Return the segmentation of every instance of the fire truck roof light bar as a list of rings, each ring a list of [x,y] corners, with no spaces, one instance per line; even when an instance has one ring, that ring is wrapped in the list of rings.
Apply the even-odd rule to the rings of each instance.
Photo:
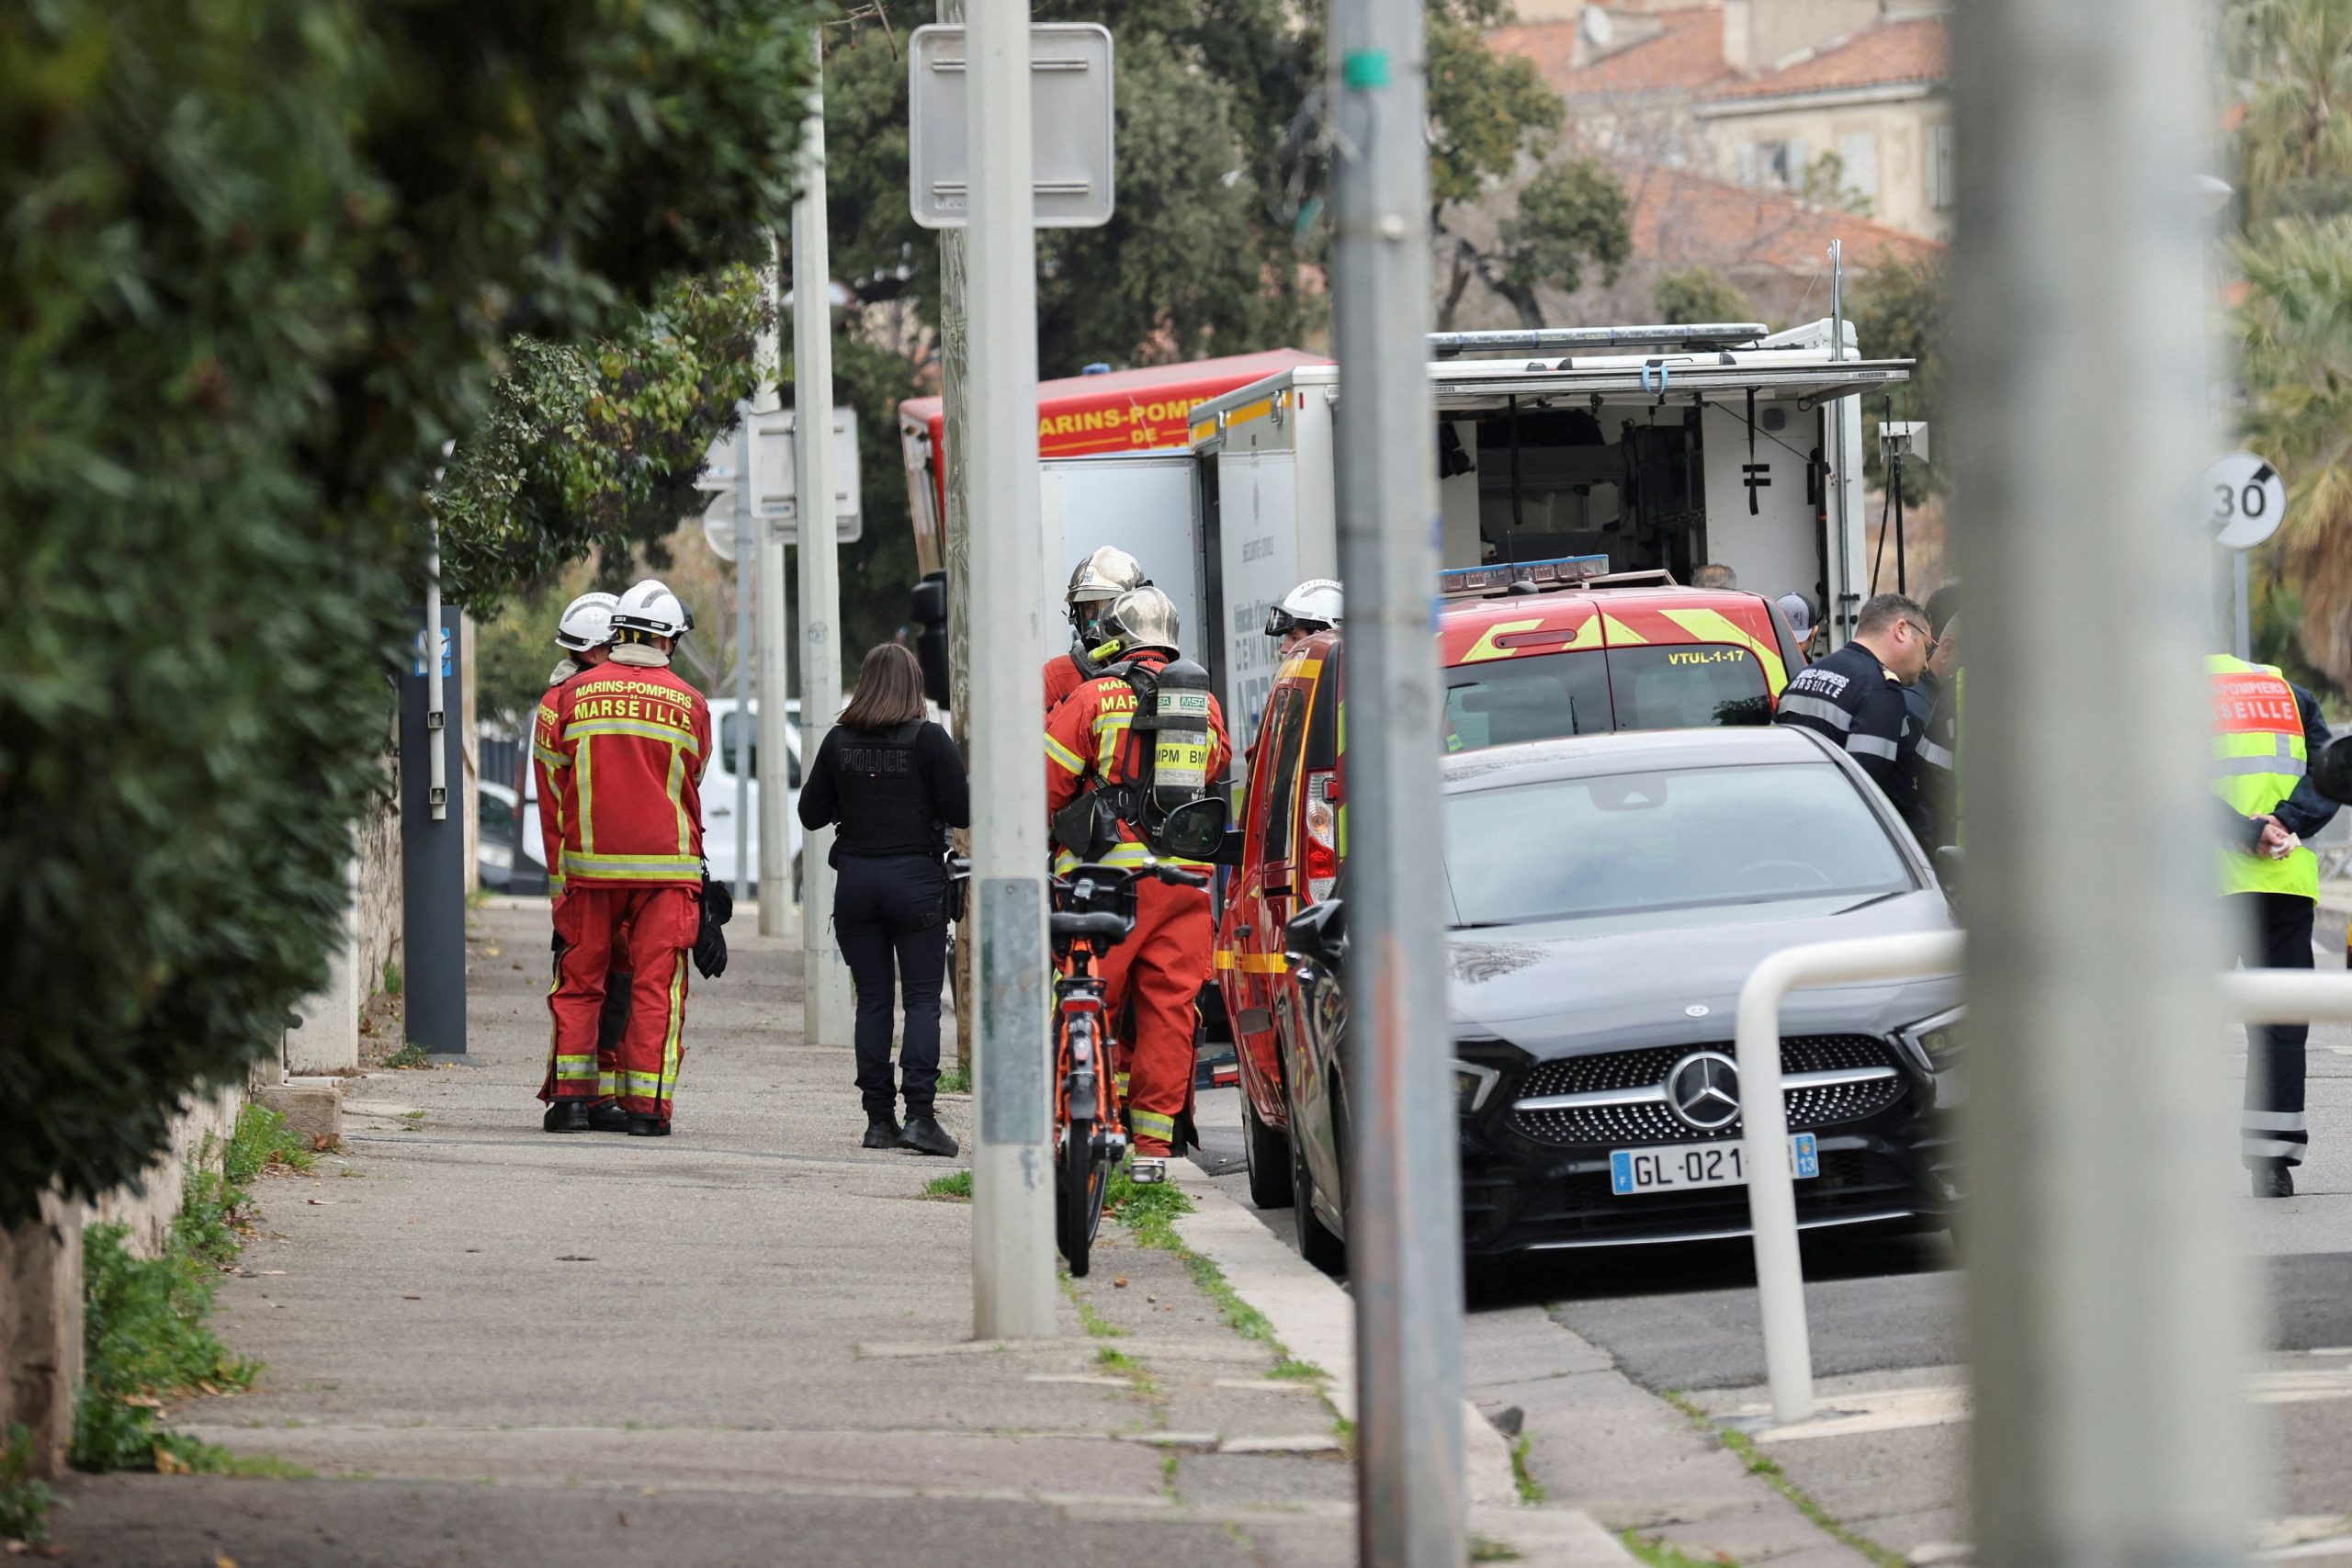
[[[1770,330],[1763,322],[1553,329],[1432,333],[1426,335],[1431,356],[1440,359],[1578,350],[1662,348],[1690,349],[1754,343],[1767,335]]]

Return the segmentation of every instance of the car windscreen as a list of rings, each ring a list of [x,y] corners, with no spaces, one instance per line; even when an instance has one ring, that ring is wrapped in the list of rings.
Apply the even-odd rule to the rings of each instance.
[[[1770,724],[1773,715],[1769,685],[1761,661],[1747,648],[1717,644],[1656,644],[1607,649],[1616,728],[1625,731]]]
[[[1650,644],[1518,657],[1446,669],[1445,745],[1449,752],[1619,729],[1694,728],[1771,723],[1772,708],[1765,669],[1751,650],[1728,644]]]
[[[1453,925],[1462,928],[1836,897],[1867,897],[1913,890],[1913,875],[1887,829],[1843,772],[1826,762],[1693,768],[1529,783],[1449,795],[1444,803],[1446,854]]]
[[[1449,752],[1581,734],[1606,733],[1614,728],[1605,653],[1595,649],[1500,660],[1445,669],[1445,747]]]

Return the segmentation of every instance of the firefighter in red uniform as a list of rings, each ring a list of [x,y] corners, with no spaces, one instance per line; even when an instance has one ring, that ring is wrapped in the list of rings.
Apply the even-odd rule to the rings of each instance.
[[[538,708],[534,760],[544,856],[552,900],[561,900],[564,806],[562,760],[557,746],[560,734],[553,728],[555,692],[574,676],[606,660],[612,637],[611,612],[618,598],[610,592],[594,592],[577,596],[561,614],[555,640],[566,652],[548,673],[547,693]],[[589,1111],[588,1130],[626,1133],[628,1118],[618,1106],[618,1043],[628,1016],[629,976],[625,942],[616,944],[597,1044],[597,1095]],[[546,1132],[580,1132],[571,1106],[553,1103],[556,1064],[552,1051],[540,1098],[549,1103],[542,1123]],[[562,945],[559,938],[554,946],[560,960]]]
[[[1126,592],[1148,584],[1139,562],[1125,551],[1106,545],[1092,551],[1072,572],[1065,597],[1073,635],[1069,649],[1047,660],[1044,668],[1045,711],[1049,716],[1058,705],[1120,653],[1115,642],[1099,627],[1099,620],[1110,604]]]
[[[629,1021],[619,1043],[618,1098],[629,1136],[667,1136],[680,1062],[689,955],[698,934],[703,866],[698,784],[710,751],[710,715],[702,695],[669,669],[670,651],[693,624],[674,592],[650,579],[624,592],[611,613],[616,640],[607,661],[571,679],[552,694],[553,764],[563,787],[563,894],[554,911],[561,951],[549,1006],[555,1026],[548,1122],[552,1130],[584,1130],[598,1089],[595,1044],[615,946],[623,943],[633,981]]]
[[[1137,924],[1128,940],[1113,950],[1102,965],[1107,1014],[1116,1020],[1133,1004],[1121,1078],[1134,1152],[1132,1177],[1138,1181],[1163,1180],[1180,1115],[1187,1104],[1193,1079],[1196,997],[1212,975],[1214,924],[1208,890],[1147,880],[1137,885]],[[1143,773],[1151,735],[1131,729],[1137,705],[1136,690],[1114,671],[1080,684],[1048,717],[1045,742],[1048,813],[1058,812],[1086,789],[1133,784]],[[1102,618],[1102,630],[1120,644],[1125,663],[1156,674],[1178,656],[1178,612],[1163,592],[1148,584],[1118,598]],[[1134,865],[1154,857],[1145,834],[1127,812],[1121,812],[1115,843],[1095,855],[1098,863]],[[1204,777],[1219,779],[1228,764],[1231,750],[1221,712],[1213,695],[1207,697],[1209,743]],[[1057,844],[1057,874],[1080,863],[1070,848]],[[1202,863],[1158,857],[1199,871],[1213,869]]]

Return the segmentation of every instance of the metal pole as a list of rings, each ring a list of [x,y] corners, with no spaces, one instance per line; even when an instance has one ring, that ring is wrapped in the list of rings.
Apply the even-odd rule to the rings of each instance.
[[[752,421],[749,403],[739,406],[741,456],[736,482],[736,626],[734,784],[737,846],[731,891],[738,899],[747,898],[752,883],[750,855],[753,825],[749,800],[752,727],[752,671],[754,655],[753,604],[757,552],[752,514],[754,502],[751,480]]]
[[[2232,559],[2233,625],[2233,651],[2240,660],[2252,660],[2249,570],[2246,551],[2234,549],[2230,552]]]
[[[952,228],[940,231],[939,355],[942,374],[944,451],[936,455],[943,479],[943,553],[948,600],[947,623],[951,728],[959,747],[969,748],[969,543],[966,455],[969,448],[967,400],[968,346],[967,307],[967,240],[964,229]],[[976,1011],[963,1000],[974,995],[972,962],[974,926],[968,908],[952,952],[956,1062],[969,1073],[976,1048]],[[936,19],[943,24],[961,24],[965,14],[964,0],[938,0]],[[969,853],[969,829],[958,833],[959,849]]]
[[[1335,336],[1342,380],[1337,435],[1339,562],[1349,597],[1349,680],[1356,694],[1347,782],[1356,837],[1349,865],[1351,1129],[1349,1172],[1351,1277],[1357,1305],[1360,1562],[1381,1568],[1455,1568],[1465,1557],[1460,1352],[1464,1314],[1454,1097],[1450,1077],[1442,931],[1428,891],[1443,878],[1437,835],[1439,688],[1430,607],[1439,564],[1432,448],[1435,418],[1424,359],[1429,316],[1423,10],[1418,0],[1343,0],[1332,9],[1330,46],[1340,152],[1335,175]]]
[[[759,932],[765,937],[788,934],[793,908],[786,694],[788,691],[786,548],[774,524],[756,519],[757,749],[763,774],[759,805]],[[762,333],[755,349],[761,369],[753,403],[755,412],[774,412],[778,405],[777,378],[781,353],[775,324]],[[780,283],[771,243],[768,265],[763,269],[763,290],[772,324],[780,312]],[[744,441],[745,505],[756,505],[756,491],[749,480],[756,464],[755,421],[746,419]]]
[[[1970,1223],[1962,1236],[1975,1381],[1973,1538],[1984,1564],[2235,1562],[2247,1549],[2251,1426],[2234,1382],[2249,1350],[2249,1269],[2224,1207],[2240,1192],[2228,1097],[2211,1060],[2222,1015],[2211,977],[2222,955],[2206,776],[2210,718],[2199,651],[2210,646],[2210,557],[2196,471],[2210,446],[2203,223],[2194,186],[2210,96],[2198,62],[2206,11],[2193,0],[1982,0],[1952,13],[1962,202],[1951,268],[1956,537],[1970,595],[1968,776],[1971,1080],[1962,1132]],[[2100,783],[2097,826],[2061,807],[2070,780]]]
[[[464,936],[466,866],[464,817],[446,810],[447,778],[461,773],[459,731],[433,712],[437,689],[458,677],[460,611],[453,606],[430,606],[435,611],[421,630],[414,659],[400,682],[399,742],[405,1037],[436,1055],[461,1055],[467,1051],[468,1007]]]
[[[831,330],[823,116],[821,29],[811,28],[811,46],[817,56],[801,141],[801,181],[792,215],[793,323],[796,392],[794,427],[798,552],[800,716],[801,756],[811,761],[841,704],[841,657],[837,643],[839,604],[834,468]],[[810,1044],[849,1045],[854,1004],[846,970],[831,931],[832,871],[828,859],[835,830],[830,827],[807,832],[801,854],[804,1039]]]
[[[1051,1164],[1047,1143],[1046,847],[1037,674],[1046,652],[1041,502],[1034,412],[1036,405],[1035,282],[1027,0],[976,6],[967,23],[969,178],[968,278],[970,388],[967,465],[975,536],[970,562],[970,644],[987,654],[971,671],[971,763],[978,950],[976,991],[979,1015],[974,1203],[974,1321],[978,1337],[1046,1337],[1057,1330]]]
[[[1837,581],[1824,608],[1829,629],[1823,651],[1832,650],[1850,636],[1858,597],[1852,583],[1853,564],[1849,550],[1850,506],[1847,467],[1849,457],[1846,436],[1847,401],[1833,400],[1824,405],[1824,414],[1830,427],[1831,462],[1834,474],[1835,559],[1837,563]],[[1830,357],[1833,363],[1844,359],[1844,318],[1842,296],[1842,240],[1832,239],[1828,253],[1832,278]]]
[[[1779,1017],[1787,992],[1800,987],[1955,973],[1963,962],[1963,938],[1957,932],[1930,932],[1815,943],[1782,950],[1759,962],[1741,988],[1736,1007],[1735,1049],[1740,1089],[1742,1145],[1773,1419],[1783,1426],[1808,1418],[1813,1407],[1811,1367],[1781,1059]]]

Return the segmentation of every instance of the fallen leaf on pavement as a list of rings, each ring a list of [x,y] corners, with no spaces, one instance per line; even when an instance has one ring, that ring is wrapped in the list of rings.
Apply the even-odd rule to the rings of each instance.
[[[283,1269],[266,1269],[258,1272],[262,1275],[268,1276],[283,1276],[287,1271]]]
[[[421,1301],[423,1297],[419,1294],[404,1294],[402,1299],[408,1301]]]
[[[216,1554],[214,1568],[239,1568],[237,1562],[225,1554]]]
[[[122,1396],[122,1404],[160,1411],[164,1408],[163,1402],[159,1399],[153,1396],[133,1394]]]
[[[495,958],[502,955],[501,948],[494,946],[489,946],[484,950],[487,956]]]
[[[596,1261],[593,1257],[575,1255],[560,1255],[555,1258],[555,1261],[582,1263]]]
[[[1118,1276],[1114,1279],[1113,1284],[1115,1289],[1124,1289],[1127,1287],[1128,1281],[1125,1276]]]
[[[307,1203],[316,1206],[333,1206],[337,1201],[314,1198],[306,1199]]]
[[[159,1446],[153,1451],[153,1457],[156,1472],[166,1474],[184,1474],[189,1472],[190,1468],[185,1461],[167,1448]]]
[[[617,1515],[617,1523],[622,1528],[628,1528],[630,1524],[629,1517],[626,1512],[622,1512]]]
[[[520,971],[524,969],[524,964],[519,962],[515,962],[510,965],[514,970]]]

